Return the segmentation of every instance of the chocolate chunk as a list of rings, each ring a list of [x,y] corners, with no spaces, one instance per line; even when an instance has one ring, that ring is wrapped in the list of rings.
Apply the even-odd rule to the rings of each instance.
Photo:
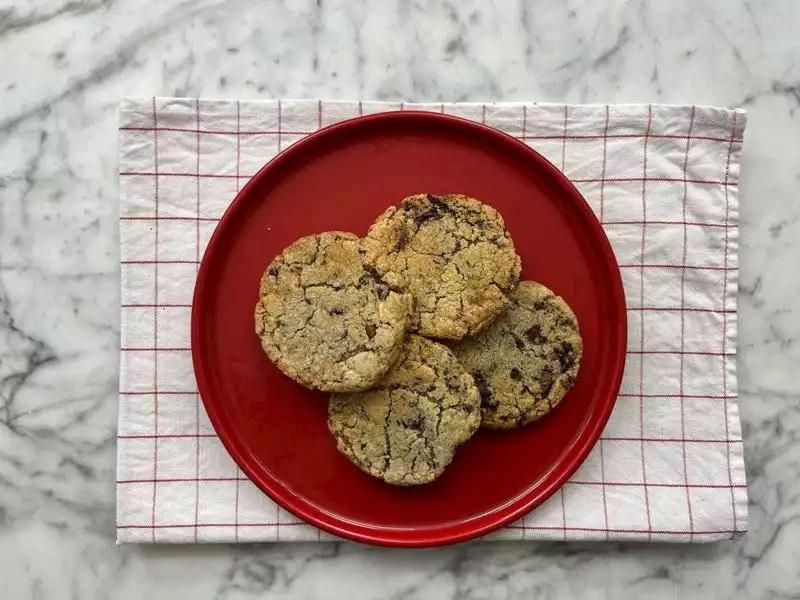
[[[425,195],[431,204],[438,212],[443,214],[451,211],[451,207],[444,201],[442,197],[430,194]]]
[[[510,377],[515,380],[519,381],[522,377],[522,375],[519,369],[515,367],[513,367],[510,372]]]
[[[544,338],[541,334],[541,328],[537,325],[532,325],[525,333],[526,338],[532,343],[535,344],[540,344],[545,342]]]
[[[365,327],[366,332],[369,338],[373,339],[376,333],[376,327],[373,323],[368,323]]]
[[[400,229],[397,241],[395,247],[396,251],[402,250],[406,245],[408,241],[406,229]]]
[[[575,362],[575,352],[573,347],[568,342],[562,342],[555,350],[557,359],[558,359],[561,369],[565,371],[573,366]]]
[[[550,379],[541,381],[541,395],[546,398],[550,393],[554,384],[554,380],[552,378]]]
[[[424,419],[422,415],[418,413],[415,417],[402,421],[402,425],[408,429],[412,429],[418,431],[422,431],[424,428]]]
[[[493,399],[491,390],[482,374],[478,373],[474,373],[472,374],[481,397],[481,407],[491,409],[498,407],[498,402]]]
[[[513,335],[516,347],[520,350],[522,350],[526,347],[522,339],[515,335]]]
[[[271,266],[268,270],[268,274],[271,276],[276,276],[278,273],[278,268],[275,266]]]
[[[344,309],[340,307],[335,307],[328,312],[332,315],[340,315],[344,314]]]
[[[438,219],[442,217],[441,213],[434,208],[432,207],[419,214],[414,217],[414,223],[419,227],[424,223],[430,220]]]
[[[418,227],[422,224],[428,221],[442,218],[444,214],[451,211],[450,207],[439,197],[428,193],[427,198],[431,205],[414,217],[414,222]]]
[[[370,266],[366,268],[367,273],[376,281],[382,282],[383,274],[380,270],[373,266]]]
[[[380,300],[384,300],[388,295],[390,290],[388,285],[383,281],[382,276],[383,274],[377,269],[373,267],[369,267],[364,274],[360,277],[359,282],[362,285],[367,285],[370,283],[374,283],[376,288],[377,295]]]
[[[556,327],[560,329],[575,330],[575,326],[573,321],[565,315],[558,315],[556,322]]]
[[[555,380],[553,372],[548,367],[540,374],[540,392],[543,397],[547,397],[549,394],[554,384]]]

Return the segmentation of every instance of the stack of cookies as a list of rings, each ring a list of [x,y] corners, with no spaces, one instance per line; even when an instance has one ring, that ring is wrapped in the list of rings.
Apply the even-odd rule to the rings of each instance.
[[[499,212],[475,199],[461,195],[413,195],[383,212],[362,240],[350,233],[328,232],[299,239],[274,259],[263,275],[255,313],[256,331],[264,351],[283,373],[308,388],[331,392],[328,425],[340,451],[362,470],[393,485],[417,485],[435,480],[452,460],[456,450],[480,428],[506,429],[526,425],[551,411],[573,385],[580,364],[582,344],[575,315],[564,301],[539,283],[520,280],[520,259]]]

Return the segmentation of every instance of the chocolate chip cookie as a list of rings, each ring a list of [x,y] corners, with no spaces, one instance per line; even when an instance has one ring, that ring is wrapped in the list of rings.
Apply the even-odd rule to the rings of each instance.
[[[520,261],[502,218],[496,210],[473,198],[457,194],[443,195],[419,194],[404,199],[400,205],[390,207],[377,219],[362,242],[365,263],[378,270],[387,281],[394,285],[407,285],[416,302],[414,327],[420,335],[450,339],[458,339],[478,332],[506,308],[508,302],[506,295],[519,281]]]
[[[391,484],[400,485],[424,484],[437,478],[451,461],[456,449],[478,429],[480,422],[480,405],[479,394],[472,377],[466,372],[449,349],[440,344],[412,334],[407,340],[396,363],[375,389],[361,393],[332,395],[329,404],[328,426],[337,441],[337,448],[362,470]]]
[[[409,320],[412,302],[410,294],[394,289],[374,271],[363,267],[359,252],[359,238],[349,232],[327,232],[298,239],[272,261],[261,279],[259,297],[255,311],[255,330],[267,355],[283,373],[306,387],[327,391],[353,391],[367,389],[376,383],[392,365],[401,349]]]
[[[576,317],[564,300],[542,285],[531,281],[523,281],[510,295],[511,305],[509,310],[478,335],[453,345],[453,351],[465,367],[473,376],[481,396],[482,426],[494,429],[505,429],[525,425],[545,415],[557,405],[574,383],[582,357],[582,342]]]

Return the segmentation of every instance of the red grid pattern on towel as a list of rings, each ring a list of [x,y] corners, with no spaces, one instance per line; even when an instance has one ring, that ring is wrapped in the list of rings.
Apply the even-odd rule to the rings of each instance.
[[[153,159],[155,176],[154,181],[154,214],[156,218],[154,227],[155,231],[154,255],[155,259],[153,284],[153,313],[154,317],[153,336],[154,355],[153,364],[154,431],[153,444],[153,484],[151,517],[152,535],[152,541],[156,542],[155,532],[158,468],[158,353],[157,349],[158,343],[158,309],[159,305],[158,284],[159,220],[159,188],[158,165],[158,117],[155,97],[152,101],[154,146]]]
[[[712,118],[695,106],[670,120],[651,106],[625,112],[608,105],[589,118],[586,107],[531,105],[435,105],[424,109],[455,114],[502,129],[542,152],[578,186],[606,229],[618,255],[626,289],[630,330],[628,366],[615,411],[597,447],[569,483],[538,509],[498,535],[558,539],[656,539],[690,541],[730,537],[744,530],[744,483],[735,389],[735,286],[738,267],[735,254],[738,165],[744,119],[737,113]],[[187,327],[193,280],[207,240],[226,206],[260,164],[320,127],[352,116],[407,107],[402,104],[295,102],[230,103],[154,99],[133,104],[122,115],[120,176],[124,194],[121,209],[122,327],[118,485],[118,536],[123,541],[220,541],[320,539],[319,531],[282,512],[256,489],[228,457],[207,420],[192,376]],[[681,160],[670,163],[660,160],[664,148],[677,148]],[[689,287],[717,290],[691,302],[687,297]],[[720,333],[703,341],[692,336],[695,330],[707,331],[711,324]],[[678,254],[659,250],[660,243],[678,240]],[[178,276],[191,282],[187,291],[168,284]],[[668,185],[678,186],[679,203],[665,190]],[[710,190],[723,200],[705,205]],[[619,155],[632,165],[622,169]],[[629,201],[638,188],[639,203]],[[661,293],[672,285],[678,293]],[[184,243],[189,232],[196,243]],[[675,341],[673,325],[682,333]]]
[[[641,251],[643,257],[645,253],[647,218],[646,186],[647,182],[647,150],[652,124],[652,107],[648,106],[648,113],[646,130],[644,135],[643,152],[643,176],[641,180],[642,190],[641,194],[642,198]],[[647,482],[644,443],[642,438],[641,443],[641,456],[642,476],[645,507],[647,516],[647,532],[648,540],[652,539],[652,519]],[[640,281],[640,305],[644,305],[644,297],[645,283],[644,276],[645,264],[638,265],[641,274]],[[640,353],[644,354],[645,335],[644,330],[645,316],[643,312],[640,318]],[[639,360],[639,386],[640,394],[643,394],[644,376],[644,360]],[[644,406],[643,397],[640,397],[640,414],[639,412],[641,436],[644,437]]]
[[[723,324],[722,343],[723,353],[725,353],[727,342],[727,328],[728,314],[733,313],[735,318],[736,310],[727,310],[727,287],[728,283],[727,272],[729,253],[728,247],[729,233],[726,228],[725,232],[724,257],[725,274],[722,287],[721,302],[724,314],[722,318]],[[731,508],[733,516],[733,529],[737,530],[738,520],[735,503],[733,479],[731,468],[730,447],[726,451],[726,456],[728,475],[728,481],[730,486]],[[725,168],[725,182],[727,183],[730,175],[731,159],[736,130],[737,113],[734,113],[730,139]],[[727,368],[724,361],[722,367],[723,394],[725,415],[728,416],[727,373]],[[724,191],[725,199],[725,221],[727,224],[730,214],[730,205],[729,190],[726,184]],[[725,436],[727,440],[730,436],[728,419],[725,418]]]
[[[238,136],[257,135],[309,135],[316,130],[297,131],[287,130],[281,131],[280,126],[276,130],[246,131],[234,130],[234,131],[169,127],[160,127],[161,131]],[[565,135],[527,135],[523,125],[522,134],[516,137],[524,141],[543,140],[563,140],[578,141],[582,140],[593,141],[599,139],[619,139],[642,138],[643,134],[634,133],[630,134]],[[699,140],[715,141],[729,143],[730,139],[726,137],[655,134],[648,136],[653,139],[668,139],[685,140],[689,138]],[[119,131],[154,131],[153,127],[128,127],[122,126]],[[446,113],[444,105],[439,104],[439,112]],[[527,113],[527,105],[522,105],[523,114]],[[742,139],[735,139],[732,141],[742,143]],[[359,115],[363,114],[363,104]],[[527,120],[523,120],[523,124],[527,125]]]
[[[225,179],[238,180],[249,180],[255,173],[245,175],[204,173],[176,172],[167,172],[157,173],[153,171],[122,171],[118,174],[122,177],[153,177],[157,175],[161,177]],[[651,177],[621,177],[617,178],[570,178],[575,183],[641,183],[646,181],[659,182],[669,182],[682,183],[685,179],[666,177],[655,178]],[[687,179],[687,183],[718,186],[729,186],[737,184],[722,180],[704,179]]]

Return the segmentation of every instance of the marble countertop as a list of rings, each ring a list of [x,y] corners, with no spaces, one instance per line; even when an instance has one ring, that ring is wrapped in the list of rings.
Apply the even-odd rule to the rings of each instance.
[[[607,598],[785,598],[800,597],[800,380],[795,378],[800,358],[800,270],[800,36],[800,4],[792,0],[592,1],[545,2],[280,0],[268,1],[0,0],[0,479],[0,578],[3,598],[296,598]],[[417,551],[375,549],[348,543],[173,547],[114,547],[115,426],[119,336],[116,119],[120,95],[160,95],[251,98],[298,97],[402,99],[424,101],[505,100],[696,103],[748,108],[742,172],[739,375],[752,530],[740,541],[701,546],[622,544],[496,543]]]

